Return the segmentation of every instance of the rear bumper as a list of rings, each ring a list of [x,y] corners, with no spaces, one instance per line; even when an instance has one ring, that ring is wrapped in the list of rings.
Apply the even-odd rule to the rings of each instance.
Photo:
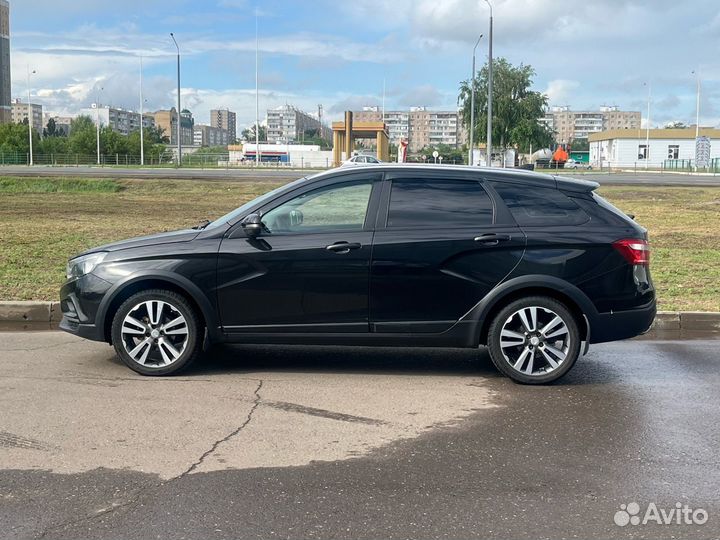
[[[657,309],[655,299],[652,302],[640,308],[630,310],[598,314],[595,319],[591,324],[591,332],[590,343],[600,343],[621,340],[631,338],[646,333],[650,328],[656,316]]]

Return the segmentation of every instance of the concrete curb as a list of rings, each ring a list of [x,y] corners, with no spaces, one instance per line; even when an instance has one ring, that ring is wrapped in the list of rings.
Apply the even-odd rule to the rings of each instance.
[[[59,302],[17,301],[0,302],[0,330],[32,331],[51,330],[56,329],[62,317]],[[646,336],[652,338],[663,338],[704,336],[709,337],[720,336],[720,312],[659,312],[652,327]]]

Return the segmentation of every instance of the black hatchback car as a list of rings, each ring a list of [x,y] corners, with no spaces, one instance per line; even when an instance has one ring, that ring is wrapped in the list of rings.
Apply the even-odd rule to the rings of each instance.
[[[590,344],[633,337],[648,330],[656,313],[655,293],[649,272],[649,249],[646,230],[595,193],[598,183],[521,171],[442,166],[382,165],[370,167],[337,169],[299,180],[266,194],[212,222],[191,229],[128,240],[92,249],[70,260],[61,296],[63,330],[89,339],[110,342],[128,367],[144,375],[168,375],[189,366],[208,344],[218,342],[457,347],[473,348],[485,344],[497,369],[521,383],[548,383],[567,373]]]

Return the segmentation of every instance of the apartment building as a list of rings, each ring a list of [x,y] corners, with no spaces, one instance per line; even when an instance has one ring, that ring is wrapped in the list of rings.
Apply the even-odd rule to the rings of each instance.
[[[237,118],[236,113],[226,109],[213,109],[210,114],[211,121],[210,122],[210,127],[218,129],[225,130],[228,134],[229,140],[229,144],[233,144],[237,138]]]
[[[72,122],[73,118],[69,116],[60,116],[53,114],[44,113],[43,118],[43,126],[47,127],[50,120],[53,120],[55,124],[56,133],[62,133],[63,136],[69,136]]]
[[[178,116],[177,111],[174,107],[169,110],[161,110],[153,113],[156,127],[162,130],[163,136],[167,138],[172,146],[177,145],[177,128]],[[180,113],[181,131],[181,146],[192,146],[194,143],[194,120],[190,111],[184,108]]]
[[[91,107],[83,108],[80,114],[89,117],[97,124],[99,120],[100,126],[109,126],[112,130],[124,135],[127,135],[134,131],[139,131],[140,127],[141,115],[134,111],[97,104],[93,104]],[[143,128],[155,127],[155,120],[152,114],[143,114]]]
[[[295,108],[289,105],[285,105],[274,109],[268,109],[266,118],[267,128],[267,138],[269,143],[284,143],[303,142],[306,133],[312,131],[319,134],[321,130],[321,123],[317,118]]]
[[[361,122],[379,122],[384,120],[387,126],[389,139],[392,144],[397,144],[404,139],[408,141],[409,152],[417,152],[426,147],[442,145],[458,146],[462,129],[459,126],[459,117],[457,111],[431,111],[424,107],[413,107],[408,111],[385,111],[384,116],[381,109],[375,105],[353,113],[354,120]]]
[[[635,130],[640,129],[641,115],[640,111],[622,111],[616,106],[603,106],[597,111],[572,111],[569,106],[557,106],[550,109],[541,120],[555,133],[555,140],[560,143],[567,143],[577,139],[587,139],[590,134],[613,129],[628,129]]]
[[[43,109],[41,105],[24,103],[19,99],[13,99],[11,105],[11,123],[24,123],[30,116],[33,128],[42,136],[44,126],[43,121]]]
[[[228,130],[218,128],[208,125],[196,124],[194,127],[194,146],[204,147],[227,146],[231,143]]]

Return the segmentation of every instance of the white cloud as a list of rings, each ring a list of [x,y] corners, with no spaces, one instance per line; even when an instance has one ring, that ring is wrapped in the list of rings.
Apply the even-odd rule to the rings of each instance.
[[[555,105],[560,105],[567,104],[572,99],[580,85],[578,81],[566,79],[556,79],[548,82],[547,87],[544,92],[548,97],[549,103]]]

